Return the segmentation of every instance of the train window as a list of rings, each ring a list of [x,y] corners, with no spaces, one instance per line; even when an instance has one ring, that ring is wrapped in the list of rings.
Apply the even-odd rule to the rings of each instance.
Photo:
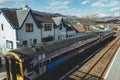
[[[46,61],[46,65],[47,64],[51,63],[51,59],[50,59]]]
[[[44,60],[45,56],[45,53],[42,53],[42,57]]]
[[[46,64],[46,61],[43,61],[43,66],[47,65]]]
[[[42,58],[41,54],[38,56],[38,60],[41,60]]]
[[[34,68],[33,64],[29,64],[28,67],[28,72],[34,71],[33,70],[33,66]]]
[[[16,64],[16,73],[20,75],[21,75],[20,66],[17,62]]]
[[[39,67],[42,67],[41,61],[39,64]]]

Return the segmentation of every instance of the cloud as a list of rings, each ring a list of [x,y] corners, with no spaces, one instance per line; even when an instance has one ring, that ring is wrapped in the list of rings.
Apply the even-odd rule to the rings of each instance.
[[[69,4],[69,1],[59,2],[61,1],[53,1],[55,2],[51,2],[48,4],[52,7],[56,7],[57,5],[57,7],[61,6],[65,6]]]
[[[114,7],[109,10],[111,11],[116,11],[120,10],[120,7]]]
[[[0,3],[3,4],[13,4],[18,3],[23,1],[25,0],[16,0],[18,1],[14,0],[0,0]]]
[[[26,5],[30,6],[28,5],[31,4],[35,1],[33,0],[16,0],[18,1],[14,0],[0,0],[0,8],[6,7],[11,8],[19,8],[24,6]]]
[[[120,2],[119,0],[100,0],[91,4],[92,7],[110,7],[119,6]]]
[[[65,11],[69,11],[70,9],[69,5],[68,7],[69,1],[59,2],[61,1],[53,1],[55,2],[50,2],[47,8],[46,6],[45,9],[47,9],[49,11],[57,13],[61,12],[64,13]]]
[[[7,6],[11,6],[18,5],[30,2],[35,1],[33,0],[0,0],[0,5]]]
[[[44,12],[56,13],[60,13],[65,15],[70,14],[71,15],[75,15],[79,16],[81,11],[82,10],[72,7],[69,5],[71,2],[70,0],[51,0],[48,4],[47,8],[45,5],[45,7],[41,7],[36,9],[37,10]]]
[[[86,0],[81,3],[83,5],[90,3],[90,0]]]

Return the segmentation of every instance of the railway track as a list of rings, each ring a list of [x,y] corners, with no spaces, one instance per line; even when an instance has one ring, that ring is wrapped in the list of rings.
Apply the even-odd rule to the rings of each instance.
[[[76,71],[67,76],[67,78],[65,79],[72,80],[100,80],[104,79],[105,74],[107,70],[107,69],[109,66],[116,52],[120,45],[120,38],[119,36],[109,44],[101,51],[97,54],[91,59],[80,68]]]

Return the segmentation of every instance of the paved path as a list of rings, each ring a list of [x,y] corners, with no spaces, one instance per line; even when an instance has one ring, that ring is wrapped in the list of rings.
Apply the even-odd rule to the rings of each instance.
[[[1,52],[0,55],[1,59],[2,57],[2,66],[0,66],[0,80],[4,80],[2,79],[6,78],[6,71],[5,73],[6,70],[4,60],[4,56]]]
[[[0,80],[4,80],[7,76],[6,77],[6,72],[2,72],[1,74],[0,72]]]
[[[112,62],[108,71],[105,77],[105,80],[120,80],[120,48],[119,48],[115,56],[113,61]]]

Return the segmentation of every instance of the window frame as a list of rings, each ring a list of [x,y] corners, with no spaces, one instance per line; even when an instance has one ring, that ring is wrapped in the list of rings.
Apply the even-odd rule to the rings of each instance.
[[[33,23],[26,23],[26,32],[33,32]]]
[[[11,49],[13,49],[13,41],[7,40],[6,41],[6,48]]]
[[[27,46],[28,45],[28,41],[26,40],[24,40],[23,43],[24,46]]]
[[[52,24],[48,23],[49,24],[44,24],[44,31],[51,31],[52,29]]]
[[[33,39],[33,44],[37,44],[37,39]]]

